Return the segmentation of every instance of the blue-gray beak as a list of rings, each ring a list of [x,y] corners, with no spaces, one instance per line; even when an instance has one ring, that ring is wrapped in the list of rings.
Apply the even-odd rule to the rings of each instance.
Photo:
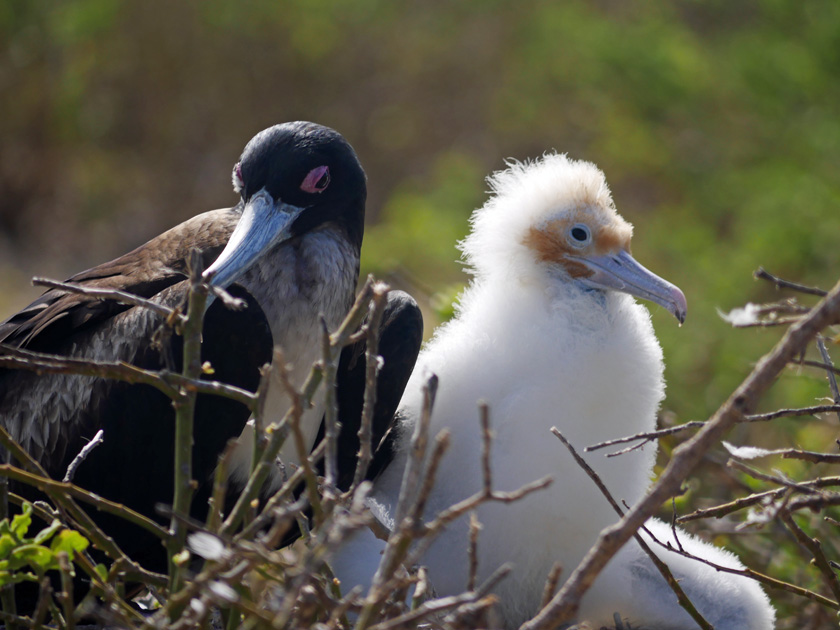
[[[619,253],[593,256],[575,256],[574,258],[588,267],[592,274],[579,280],[584,284],[593,288],[620,291],[661,305],[671,312],[681,324],[685,321],[687,310],[686,298],[679,288],[653,273],[639,263],[626,251],[620,249]]]
[[[274,200],[268,192],[262,189],[250,198],[243,209],[242,215],[233,232],[227,245],[213,264],[204,271],[204,277],[213,286],[224,288],[235,282],[265,253],[275,245],[291,238],[291,225],[304,210],[303,208],[282,203]]]

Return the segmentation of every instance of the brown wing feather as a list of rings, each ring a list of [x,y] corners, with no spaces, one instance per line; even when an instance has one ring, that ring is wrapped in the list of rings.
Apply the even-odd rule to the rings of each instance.
[[[236,209],[222,209],[201,214],[165,232],[132,251],[116,259],[72,276],[68,281],[94,288],[118,289],[149,298],[186,277],[186,261],[192,248],[202,251],[205,268],[217,257],[226,243],[240,216]],[[114,302],[92,299],[83,295],[65,293],[50,289],[30,305],[0,324],[0,343],[50,352],[67,337],[114,316],[129,307]]]
[[[134,309],[110,300],[105,301],[51,289],[27,307],[0,324],[0,343],[50,353],[81,358],[133,361],[137,353],[142,353],[159,321],[146,309]],[[54,463],[61,463],[64,448],[75,449],[98,428],[98,408],[113,386],[111,381],[76,375],[40,375],[30,372],[0,369],[0,423],[38,459],[49,453]],[[167,231],[119,258],[72,276],[68,281],[90,287],[119,289],[175,306],[182,297],[184,289],[178,285],[187,277],[186,261],[192,248],[201,250],[206,267],[219,255],[238,221],[239,213],[232,208],[199,215]]]

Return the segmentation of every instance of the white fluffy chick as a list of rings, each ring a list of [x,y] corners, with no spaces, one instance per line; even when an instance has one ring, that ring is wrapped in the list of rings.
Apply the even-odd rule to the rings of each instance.
[[[371,506],[380,521],[391,527],[408,454],[410,437],[422,406],[422,387],[431,372],[440,378],[431,424],[431,435],[445,428],[451,432],[451,447],[443,458],[426,513],[430,516],[480,490],[482,482],[477,401],[487,401],[494,435],[492,458],[494,490],[509,491],[548,475],[553,485],[514,504],[485,503],[477,512],[483,526],[478,543],[478,578],[485,578],[507,561],[514,571],[495,588],[504,625],[512,629],[538,612],[546,576],[558,561],[568,575],[595,541],[600,530],[618,520],[614,510],[549,429],[555,425],[577,449],[605,440],[654,429],[664,387],[662,353],[647,311],[633,296],[662,305],[683,323],[687,303],[681,290],[642,267],[630,254],[631,225],[618,215],[602,172],[595,165],[552,153],[532,163],[515,163],[488,179],[494,195],[472,217],[472,231],[461,245],[473,278],[460,300],[455,318],[439,328],[420,356],[401,403],[401,421],[395,433],[396,457],[375,484]],[[595,625],[611,623],[616,612],[634,624],[652,630],[696,628],[660,575],[634,541],[616,556],[581,602],[580,618]],[[765,630],[774,626],[774,612],[761,588],[752,580],[717,571],[698,562],[660,551],[697,607],[718,630]],[[439,596],[463,593],[467,583],[468,522],[464,517],[438,537],[421,559]],[[656,449],[650,447],[613,458],[584,455],[617,500],[635,503],[649,487]],[[384,543],[366,531],[355,536],[335,557],[332,567],[346,588],[371,583]],[[685,534],[679,536],[687,550],[730,567],[741,567],[735,557]],[[671,539],[667,526],[652,521],[650,525],[662,539]]]

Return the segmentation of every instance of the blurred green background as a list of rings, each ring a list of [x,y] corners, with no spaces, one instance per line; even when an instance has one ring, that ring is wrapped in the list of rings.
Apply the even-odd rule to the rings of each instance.
[[[681,287],[689,299],[689,318],[681,329],[661,307],[651,309],[665,351],[669,386],[665,407],[679,421],[708,418],[779,335],[777,330],[732,331],[716,311],[779,296],[750,275],[760,265],[784,277],[830,289],[840,274],[840,4],[837,0],[653,1],[541,1],[245,0],[141,1],[99,0],[0,0],[0,320],[22,307],[39,292],[27,284],[33,274],[62,277],[116,256],[197,212],[235,203],[229,172],[246,141],[258,130],[285,120],[308,119],[335,127],[355,146],[369,177],[368,229],[364,246],[364,268],[412,291],[427,311],[427,334],[465,281],[454,243],[467,232],[469,213],[486,199],[484,177],[511,157],[525,160],[552,148],[596,163],[605,171],[620,212],[635,225],[634,254],[643,264]],[[836,436],[836,420],[786,423],[730,435],[732,442],[828,449]],[[765,400],[765,408],[811,403],[828,393],[823,376],[790,372]]]

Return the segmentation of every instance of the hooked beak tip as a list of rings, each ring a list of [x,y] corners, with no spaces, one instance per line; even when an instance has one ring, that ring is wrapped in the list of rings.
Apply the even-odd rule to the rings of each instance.
[[[672,304],[670,309],[669,309],[678,321],[680,326],[684,325],[687,315],[687,301],[682,291],[678,287],[673,287]]]
[[[583,263],[592,273],[582,281],[588,286],[596,288],[619,291],[641,299],[651,301],[663,307],[676,317],[680,325],[684,323],[687,313],[687,302],[684,293],[676,286],[653,273],[640,264],[625,249],[611,254],[575,257],[577,261]]]

